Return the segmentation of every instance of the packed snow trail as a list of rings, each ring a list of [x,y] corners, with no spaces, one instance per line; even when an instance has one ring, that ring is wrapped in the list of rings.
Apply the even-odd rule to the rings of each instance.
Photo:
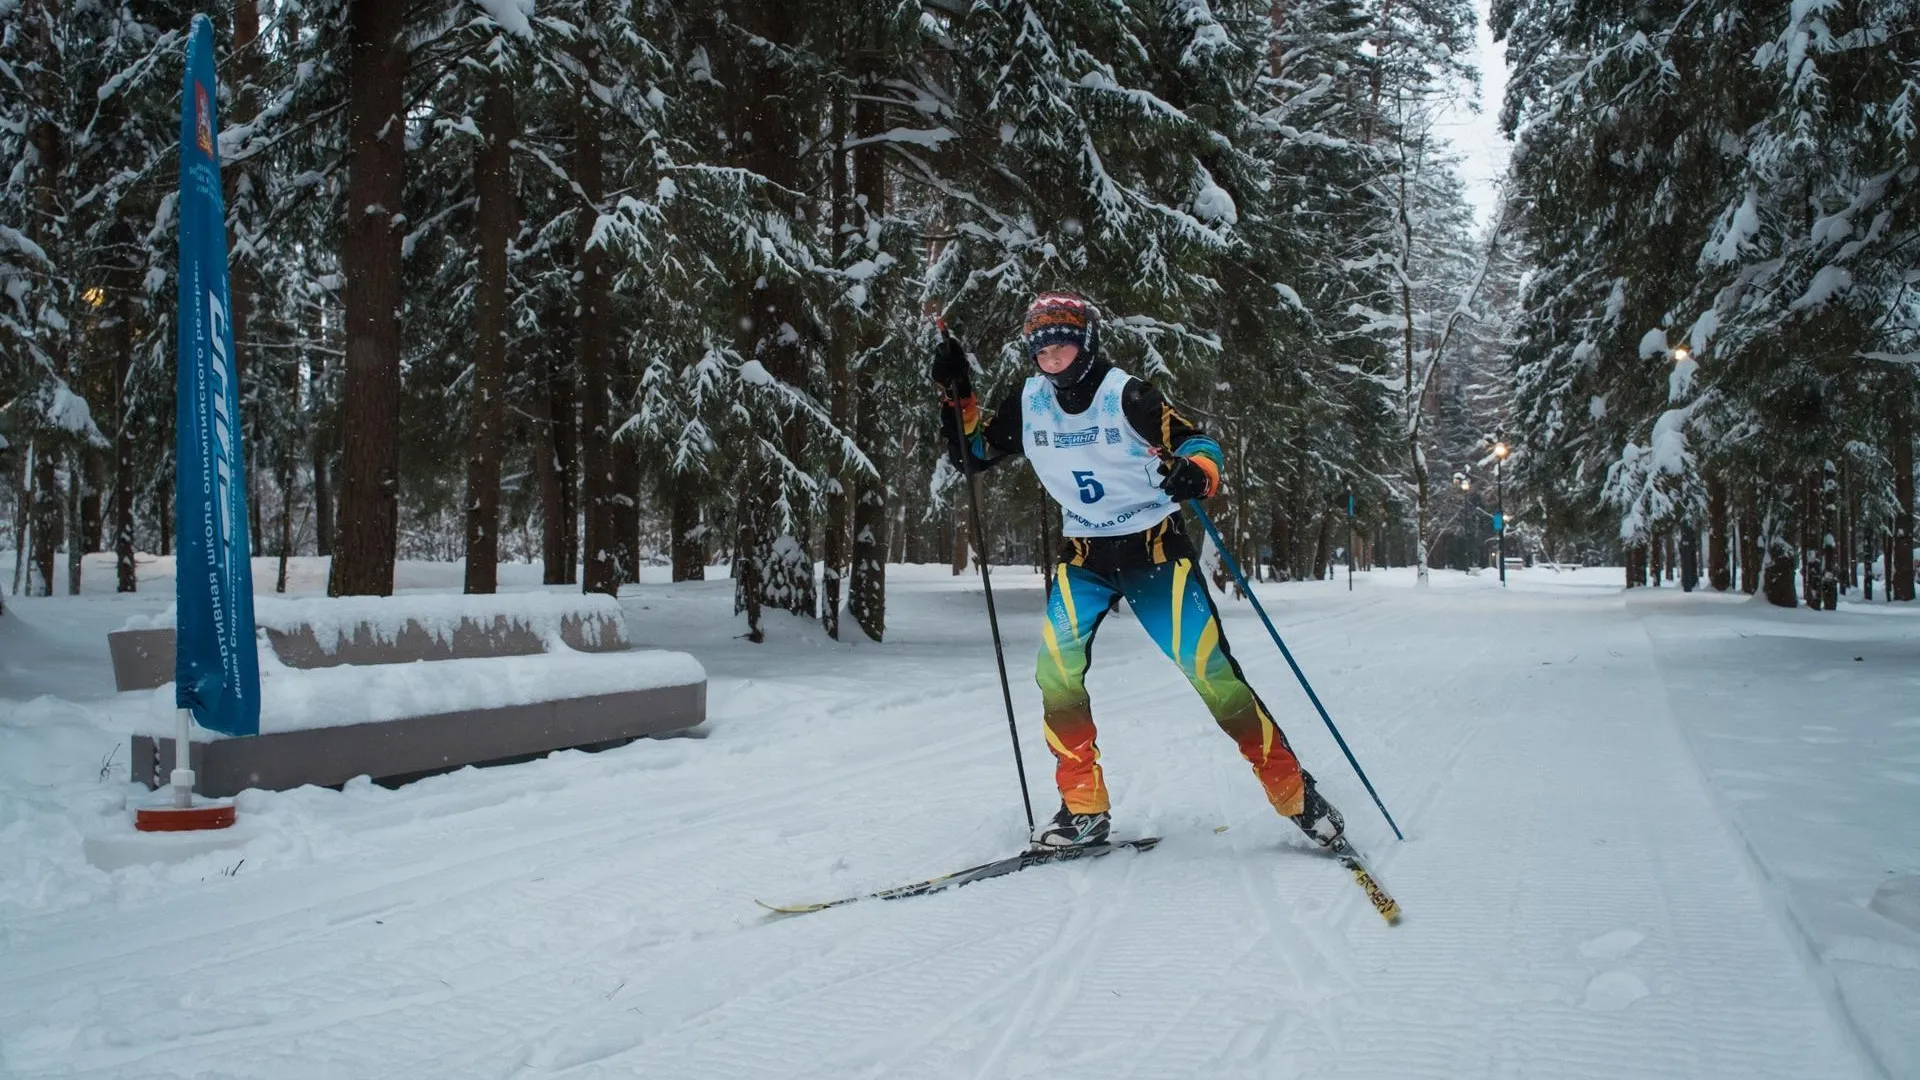
[[[102,875],[41,851],[40,892],[0,907],[0,1066],[30,1077],[873,1077],[1858,1077],[1874,1073],[1689,749],[1642,618],[1596,575],[1542,589],[1403,589],[1381,574],[1351,595],[1328,584],[1262,588],[1278,625],[1410,839],[1396,844],[1248,609],[1221,602],[1234,651],[1407,914],[1399,928],[1383,925],[1343,870],[1274,815],[1229,740],[1123,609],[1104,628],[1090,679],[1119,832],[1164,836],[1157,851],[1048,867],[919,899],[768,920],[752,897],[832,898],[1009,854],[1025,836],[978,589],[933,570],[895,568],[887,645],[836,646],[796,621],[759,648],[734,639],[729,583],[632,589],[625,602],[635,638],[693,651],[713,674],[711,734],[430,779],[392,793],[369,785],[246,796],[242,815],[262,836],[242,851],[173,868]],[[1025,660],[1037,645],[1039,579],[1007,570],[995,576],[1028,762],[1048,762]],[[50,628],[61,609],[23,604],[29,625]],[[91,774],[47,792],[85,802]],[[15,811],[17,821],[52,830],[43,806]],[[1034,769],[1036,804],[1051,803],[1047,772]]]
[[[1858,901],[1894,887],[1920,891],[1920,844],[1912,824],[1920,821],[1920,718],[1912,666],[1920,634],[1889,635],[1888,629],[1912,624],[1889,605],[1847,605],[1844,618],[1785,611],[1723,598],[1684,598],[1670,592],[1635,597],[1632,607],[1654,639],[1667,695],[1719,796],[1723,812],[1746,840],[1754,870],[1766,882],[1810,960],[1832,977],[1841,1015],[1856,1029],[1887,1076],[1920,1078],[1920,919],[1892,922]],[[1764,679],[1767,708],[1743,708]]]

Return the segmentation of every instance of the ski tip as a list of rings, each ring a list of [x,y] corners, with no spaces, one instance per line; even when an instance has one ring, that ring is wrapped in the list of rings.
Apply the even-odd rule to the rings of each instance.
[[[1401,916],[1401,910],[1396,900],[1382,888],[1367,869],[1356,861],[1350,863],[1348,868],[1374,908],[1389,925],[1398,926]]]
[[[814,912],[822,909],[828,905],[817,903],[789,905],[775,905],[756,899],[755,903],[772,915],[793,915]]]

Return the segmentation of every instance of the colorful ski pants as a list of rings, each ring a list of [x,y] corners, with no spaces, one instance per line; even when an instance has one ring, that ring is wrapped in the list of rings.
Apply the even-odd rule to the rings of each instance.
[[[1284,736],[1245,679],[1231,655],[1203,577],[1190,558],[1123,569],[1109,575],[1061,561],[1049,583],[1048,618],[1035,674],[1042,693],[1045,735],[1056,760],[1056,780],[1065,805],[1076,814],[1109,810],[1085,678],[1096,632],[1118,597],[1125,597],[1143,627],[1199,693],[1215,721],[1235,741],[1278,813],[1291,817],[1303,811],[1305,788],[1300,765]]]

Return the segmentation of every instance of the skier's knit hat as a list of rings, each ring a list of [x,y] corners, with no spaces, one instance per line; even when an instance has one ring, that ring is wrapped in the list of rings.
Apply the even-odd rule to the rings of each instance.
[[[1080,354],[1067,370],[1048,376],[1058,387],[1071,385],[1083,377],[1098,355],[1098,311],[1088,300],[1070,293],[1051,292],[1040,294],[1026,310],[1023,331],[1027,354],[1031,360],[1047,346],[1070,343],[1079,346]]]

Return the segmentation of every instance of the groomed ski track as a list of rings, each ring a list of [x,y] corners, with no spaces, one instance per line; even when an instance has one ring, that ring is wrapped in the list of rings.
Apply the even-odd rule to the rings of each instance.
[[[1396,844],[1249,609],[1223,601],[1232,648],[1406,913],[1400,928],[1383,925],[1345,872],[1274,816],[1232,745],[1123,609],[1102,630],[1090,678],[1120,833],[1164,836],[1158,850],[1033,870],[939,895],[770,921],[751,902],[822,899],[925,877],[1014,851],[1025,832],[978,590],[923,574],[896,582],[887,646],[835,646],[784,624],[761,649],[733,640],[729,583],[634,590],[625,600],[638,638],[695,652],[713,675],[711,735],[433,779],[393,793],[368,786],[250,797],[242,813],[262,835],[230,877],[220,856],[19,920],[0,933],[0,1070],[22,1077],[874,1078],[1425,1077],[1870,1077],[1877,1074],[1756,872],[1670,711],[1659,652],[1617,589],[1475,592],[1283,587],[1262,596],[1409,839]],[[1042,598],[1036,577],[1007,570],[995,578],[1037,814],[1055,805],[1029,670]]]

